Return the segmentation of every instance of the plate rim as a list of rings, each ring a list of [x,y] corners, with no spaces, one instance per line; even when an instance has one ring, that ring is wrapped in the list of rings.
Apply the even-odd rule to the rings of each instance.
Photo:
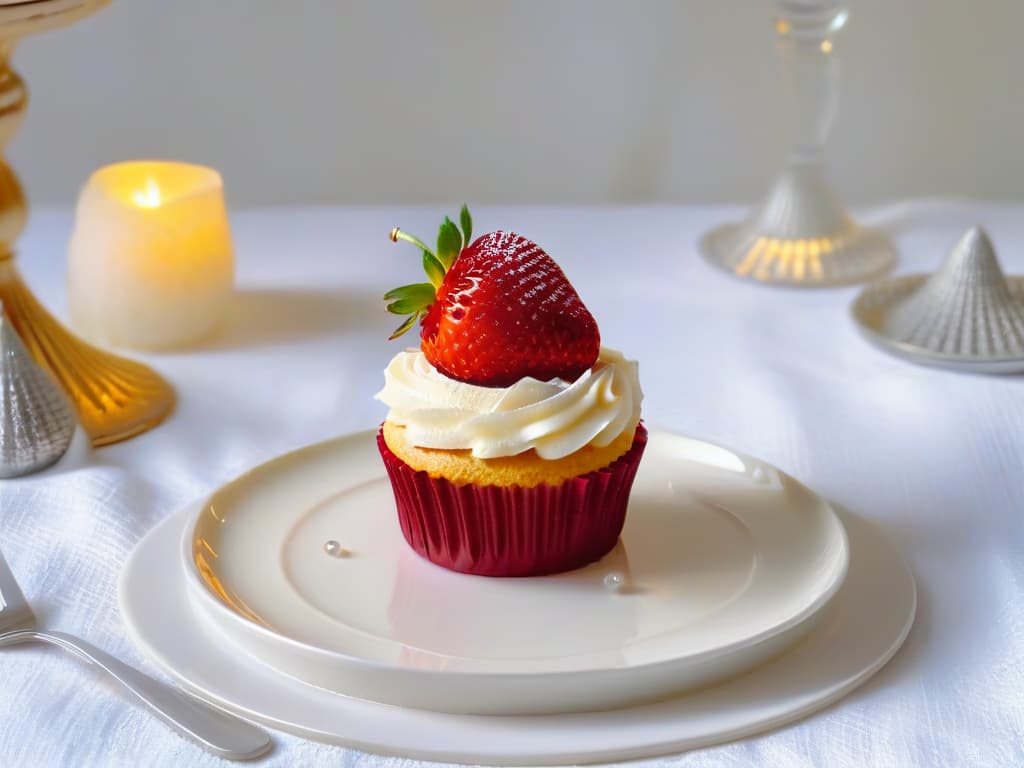
[[[417,746],[367,738],[338,727],[330,728],[303,723],[303,718],[294,712],[265,714],[260,704],[233,698],[216,681],[211,683],[197,667],[190,667],[196,682],[145,635],[132,606],[133,579],[146,541],[153,545],[162,530],[188,526],[185,512],[191,505],[164,519],[142,538],[128,558],[119,577],[118,601],[130,639],[152,663],[195,695],[210,700],[227,709],[303,739],[389,756],[472,765],[483,763],[526,766],[586,764],[659,757],[707,747],[768,732],[803,719],[836,703],[871,679],[898,653],[912,630],[918,602],[916,583],[905,556],[883,529],[872,520],[840,507],[836,515],[855,523],[858,539],[865,536],[873,546],[868,552],[883,551],[899,569],[907,605],[895,633],[887,634],[881,651],[874,651],[869,663],[859,662],[855,671],[843,671],[840,677],[818,685],[816,690],[788,693],[792,705],[769,715],[749,716],[744,722],[695,733],[679,732],[679,713],[658,711],[707,695],[717,687],[703,689],[654,704],[579,715],[550,715],[542,718],[552,736],[542,746],[515,741],[515,747],[502,746],[491,740],[486,748],[449,744],[442,748]],[[296,690],[351,710],[341,722],[352,723],[354,717],[388,717],[378,713],[397,712],[406,717],[417,717],[406,708],[356,700],[309,685],[251,660],[234,657],[227,659],[231,663],[260,669],[291,696]],[[644,726],[643,734],[630,727],[631,739],[624,736],[619,725],[617,743],[596,743],[593,738],[580,738],[587,724],[640,709],[658,723]],[[472,717],[458,714],[418,713],[453,722],[464,730],[468,723],[485,723],[493,718],[508,723],[509,717]],[[806,654],[805,644],[799,644],[750,672],[754,675],[784,661],[792,654]],[[204,633],[185,593],[180,595],[190,618],[197,623],[190,629]],[[171,579],[171,588],[184,593],[184,582]],[[176,569],[182,567],[176,553],[169,554]],[[741,678],[722,682],[722,687],[733,687]],[[165,546],[174,546],[181,534],[176,534]],[[671,719],[671,733],[663,733],[667,719]],[[565,746],[566,742],[576,738],[576,746]],[[817,627],[810,635],[828,631]],[[611,719],[612,729],[619,720]],[[848,602],[857,605],[856,597]]]
[[[490,671],[403,666],[377,659],[371,659],[321,647],[276,631],[246,618],[214,595],[195,567],[192,553],[195,528],[210,502],[220,491],[243,481],[279,461],[295,461],[301,453],[324,450],[336,443],[370,441],[377,430],[369,429],[340,435],[286,452],[259,464],[220,486],[189,507],[192,511],[181,540],[180,553],[189,594],[201,600],[203,605],[247,632],[257,632],[265,640],[289,646],[292,650],[344,664],[377,671],[407,675],[423,680],[459,678],[481,682],[516,679],[556,678],[567,681],[584,676],[620,674],[625,671],[650,673],[680,665],[697,665],[763,645],[811,620],[826,609],[843,585],[850,568],[850,548],[848,535],[841,520],[828,500],[782,470],[771,466],[780,476],[816,501],[816,506],[832,527],[840,546],[839,563],[828,586],[812,601],[794,614],[756,633],[728,643],[687,655],[670,657],[619,668],[605,666],[576,668],[565,670],[526,671],[513,669]],[[648,427],[652,442],[665,437],[694,441],[729,451],[746,462],[766,463],[717,443],[662,429]],[[379,475],[385,476],[382,466]]]

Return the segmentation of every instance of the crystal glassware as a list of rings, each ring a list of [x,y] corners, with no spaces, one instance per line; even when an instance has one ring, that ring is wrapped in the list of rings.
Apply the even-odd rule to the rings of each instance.
[[[778,0],[775,28],[788,77],[792,141],[785,166],[765,199],[742,221],[724,224],[705,234],[700,247],[708,261],[740,277],[766,283],[813,287],[859,283],[886,273],[895,263],[895,250],[885,234],[856,224],[828,183],[824,172],[823,149],[836,112],[838,67],[833,38],[846,22],[848,13],[839,0]]]

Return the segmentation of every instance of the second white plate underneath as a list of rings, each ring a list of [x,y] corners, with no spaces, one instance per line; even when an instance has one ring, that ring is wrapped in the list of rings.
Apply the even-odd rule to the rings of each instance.
[[[849,562],[845,531],[827,503],[797,482],[765,464],[712,445],[666,433],[653,433],[635,484],[623,537],[615,550],[599,562],[578,571],[545,578],[497,579],[455,574],[422,560],[406,546],[396,521],[391,493],[370,432],[320,444],[277,459],[227,485],[203,506],[182,544],[189,592],[201,615],[231,640],[267,665],[322,688],[371,700],[437,711],[483,714],[528,714],[605,709],[662,697],[735,674],[779,653],[806,633],[842,583]],[[332,558],[323,547],[330,540],[339,542],[349,556]],[[622,589],[608,588],[619,576]]]
[[[188,509],[161,522],[139,544],[127,562],[120,580],[120,606],[130,636],[147,657],[194,693],[269,726],[312,739],[380,753],[424,760],[510,765],[564,765],[651,757],[704,746],[778,728],[833,703],[869,678],[897,651],[911,627],[915,608],[914,581],[896,548],[873,526],[855,515],[842,514],[850,544],[851,570],[821,623],[789,651],[728,682],[664,701],[626,709],[592,713],[509,717],[444,714],[375,703],[340,695],[305,684],[280,673],[242,653],[194,613],[187,598],[178,545],[193,516]]]

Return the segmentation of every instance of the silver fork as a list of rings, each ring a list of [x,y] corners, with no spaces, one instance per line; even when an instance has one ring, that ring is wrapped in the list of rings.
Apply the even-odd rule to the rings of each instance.
[[[262,729],[142,673],[86,642],[69,634],[37,628],[37,620],[0,552],[0,647],[29,642],[44,642],[54,644],[91,663],[106,672],[167,723],[208,750],[224,758],[238,760],[251,759],[265,754],[273,746],[269,735]]]

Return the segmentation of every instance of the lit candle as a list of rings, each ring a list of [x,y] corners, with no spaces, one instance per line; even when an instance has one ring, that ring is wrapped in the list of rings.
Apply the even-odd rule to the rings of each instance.
[[[233,254],[220,174],[210,168],[182,163],[149,161],[121,163],[102,168],[93,174],[80,195],[70,244],[68,289],[71,321],[76,332],[101,344],[149,349],[181,347],[210,335],[224,315],[233,290]]]

